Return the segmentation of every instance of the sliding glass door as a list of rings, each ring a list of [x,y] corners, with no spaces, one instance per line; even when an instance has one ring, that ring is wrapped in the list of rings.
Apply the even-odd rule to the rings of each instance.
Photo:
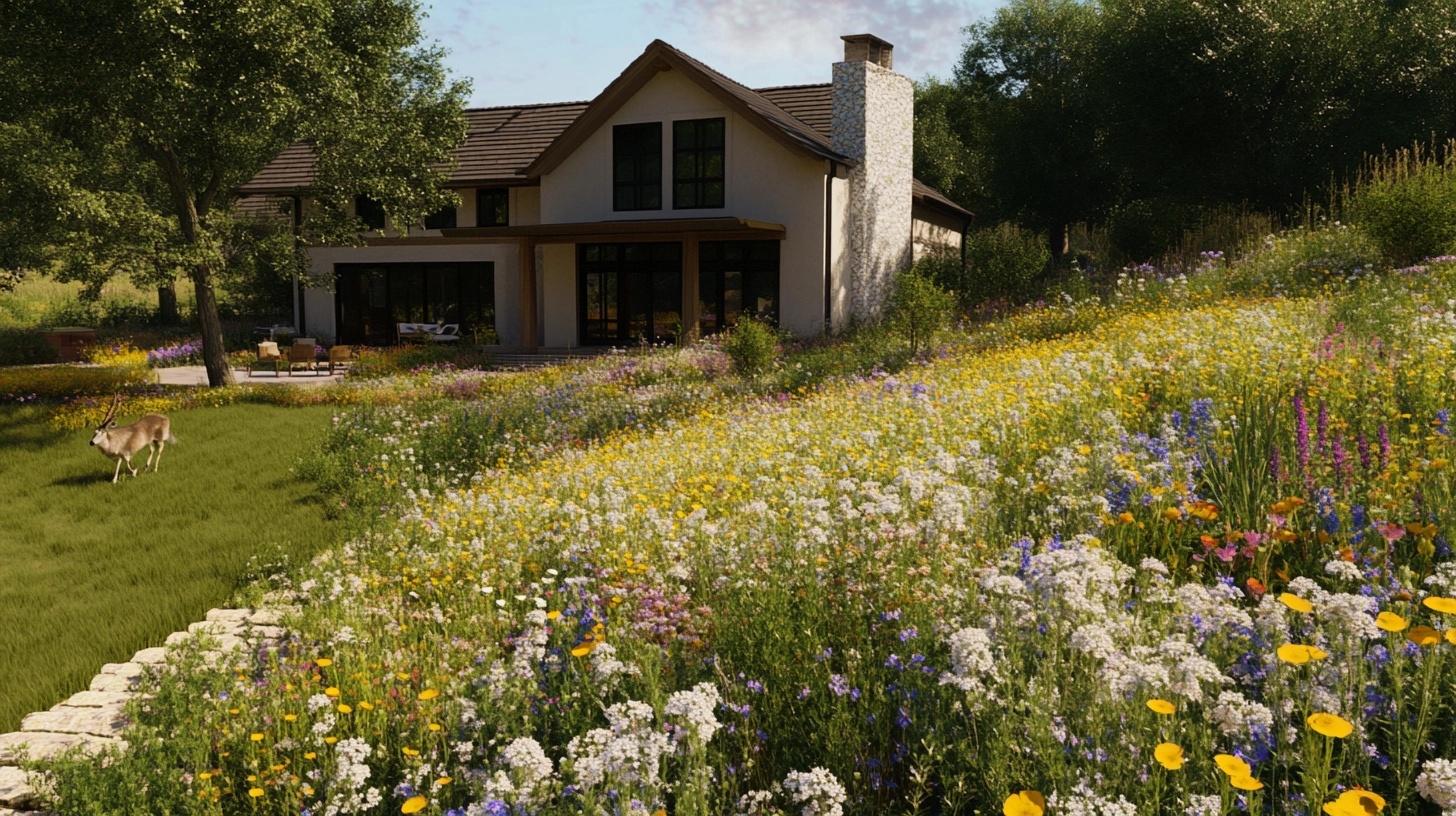
[[[336,264],[336,313],[338,341],[344,343],[379,345],[393,344],[397,339],[396,324],[404,322],[455,323],[460,325],[462,334],[468,337],[477,329],[494,329],[494,285],[493,262],[459,263]]]
[[[610,345],[621,346],[675,341],[682,331],[682,276],[681,244],[675,242],[618,244],[578,244],[578,287],[581,342],[585,345]]]

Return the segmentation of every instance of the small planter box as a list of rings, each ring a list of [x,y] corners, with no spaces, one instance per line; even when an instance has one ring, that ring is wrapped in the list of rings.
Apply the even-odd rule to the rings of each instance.
[[[95,342],[96,336],[96,329],[81,327],[61,327],[46,331],[43,335],[46,342],[57,350],[62,362],[76,362],[80,360],[83,348]]]

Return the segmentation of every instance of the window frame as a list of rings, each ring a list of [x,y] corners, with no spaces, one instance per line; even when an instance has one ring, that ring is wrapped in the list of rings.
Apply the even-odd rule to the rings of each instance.
[[[381,202],[366,194],[356,194],[354,201],[354,216],[365,224],[366,229],[377,231],[382,231],[386,228],[387,220],[387,215]]]
[[[458,227],[458,206],[447,206],[425,217],[423,227],[427,230],[452,229]]]
[[[509,226],[510,216],[509,188],[505,187],[476,188],[476,227],[490,227]],[[497,212],[504,214],[504,220],[497,221],[493,216]],[[492,213],[492,219],[488,221],[484,220],[483,216],[488,210]],[[499,199],[487,208],[487,199]]]
[[[663,123],[659,121],[613,125],[611,206],[614,212],[662,211],[663,161]],[[623,173],[623,162],[630,162],[631,174]],[[629,192],[630,200],[624,205],[623,192]],[[655,138],[637,139],[651,132]]]
[[[723,209],[726,205],[726,162],[727,122],[726,117],[708,117],[697,119],[681,119],[672,121],[673,139],[672,172],[673,210],[697,209]],[[717,145],[705,144],[704,127],[714,123],[718,124]],[[715,153],[717,157],[720,174],[716,176],[704,175],[704,166]],[[692,163],[695,171],[693,175],[679,176],[682,159],[692,156]],[[685,127],[693,129],[692,145],[683,146],[680,130]],[[716,183],[718,196],[716,203],[707,200],[705,192]],[[684,202],[682,193],[685,187],[693,191],[691,202]]]

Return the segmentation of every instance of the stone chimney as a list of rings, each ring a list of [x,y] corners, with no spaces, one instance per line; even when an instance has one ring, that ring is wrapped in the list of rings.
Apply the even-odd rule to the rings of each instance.
[[[879,316],[896,274],[910,266],[912,258],[913,82],[891,70],[893,45],[871,34],[844,36],[845,59],[833,65],[832,148],[857,162],[850,172],[848,212],[850,312],[855,319],[871,320]]]

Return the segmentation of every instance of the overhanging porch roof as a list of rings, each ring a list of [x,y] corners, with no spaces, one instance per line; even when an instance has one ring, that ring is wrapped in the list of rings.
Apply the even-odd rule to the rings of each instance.
[[[620,242],[633,241],[663,241],[680,240],[684,234],[696,234],[702,238],[726,240],[740,239],[781,240],[786,236],[786,228],[780,224],[734,217],[665,219],[587,222],[444,229],[439,242],[515,243],[524,239],[539,243]],[[393,240],[418,242],[432,240],[427,238]]]

